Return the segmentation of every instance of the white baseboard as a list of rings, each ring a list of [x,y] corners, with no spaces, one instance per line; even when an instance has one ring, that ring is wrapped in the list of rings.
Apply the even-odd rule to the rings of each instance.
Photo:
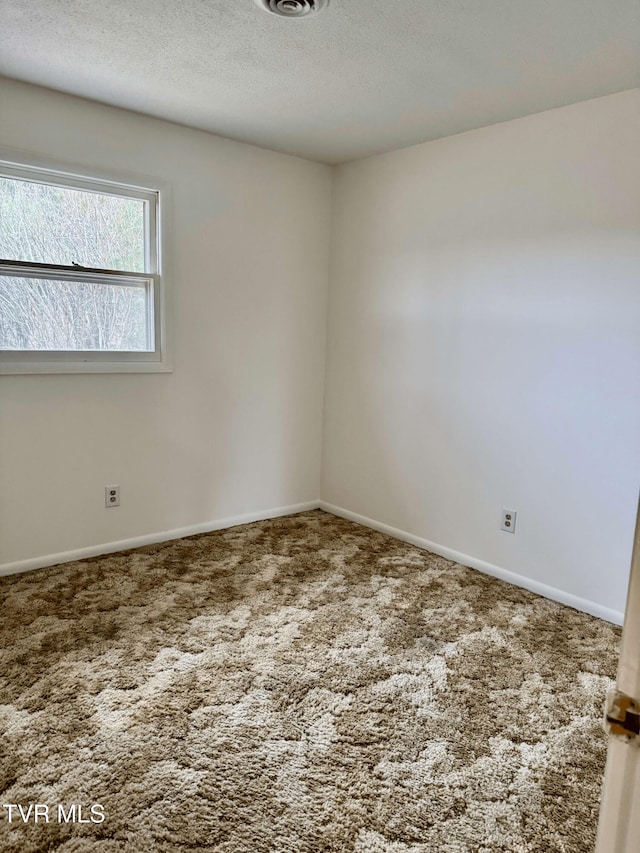
[[[210,532],[257,521],[280,517],[319,508],[319,500],[312,501],[224,518],[193,525],[102,544],[33,558],[0,565],[0,576],[15,574],[49,566],[88,558],[186,537],[196,534]]]
[[[211,532],[257,521],[284,516],[319,508],[331,514],[350,520],[487,574],[550,599],[618,625],[623,625],[624,614],[583,598],[550,586],[401,530],[321,500],[317,500],[219,519],[185,527],[162,531],[146,535],[28,559],[0,565],[0,577],[144,546],[160,543],[201,533]]]
[[[430,541],[321,500],[319,506],[322,510],[355,522],[444,557],[462,565],[476,569],[485,574],[498,578],[518,587],[523,588],[552,600],[618,625],[623,625],[624,613],[603,606],[599,604],[510,571]]]

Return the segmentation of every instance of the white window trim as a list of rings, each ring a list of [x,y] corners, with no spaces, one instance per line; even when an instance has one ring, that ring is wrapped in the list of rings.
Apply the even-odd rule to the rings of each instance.
[[[153,297],[148,303],[154,319],[155,350],[142,352],[68,351],[0,351],[0,374],[99,373],[131,373],[172,372],[169,333],[170,279],[168,272],[169,219],[171,188],[164,182],[152,177],[53,161],[39,154],[0,147],[0,175],[94,191],[107,194],[144,200],[148,219],[147,225],[149,236],[145,266],[151,272],[127,273],[52,267],[45,264],[30,267],[32,276],[36,270],[49,279],[93,281],[113,284],[115,279],[120,284],[149,287]],[[11,269],[12,275],[29,276],[29,265],[17,262],[11,266],[2,265],[3,270]]]

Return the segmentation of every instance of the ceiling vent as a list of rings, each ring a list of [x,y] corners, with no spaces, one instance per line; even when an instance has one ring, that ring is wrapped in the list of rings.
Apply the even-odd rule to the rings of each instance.
[[[278,16],[286,18],[300,18],[311,15],[320,11],[328,5],[329,0],[254,0],[257,4],[266,11]]]

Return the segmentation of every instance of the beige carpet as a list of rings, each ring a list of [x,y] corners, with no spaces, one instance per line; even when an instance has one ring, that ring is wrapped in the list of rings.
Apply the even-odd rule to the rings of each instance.
[[[48,804],[50,822],[8,823],[5,809],[0,809],[0,849],[3,853],[196,850],[232,853],[294,853],[344,851],[363,853],[494,853],[589,853],[593,846],[605,752],[600,710],[616,666],[620,631],[605,623],[328,514],[313,512],[1,579],[0,785],[2,804]],[[57,822],[55,806],[83,804],[85,824]],[[88,817],[91,804],[103,805],[105,821],[93,824]]]

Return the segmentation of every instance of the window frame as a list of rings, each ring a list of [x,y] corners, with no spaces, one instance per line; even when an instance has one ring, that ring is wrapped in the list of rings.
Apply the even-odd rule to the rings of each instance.
[[[146,287],[147,327],[150,332],[149,351],[66,350],[0,350],[0,374],[42,373],[129,372],[170,372],[172,368],[170,363],[167,331],[168,285],[165,260],[168,234],[168,212],[170,188],[163,182],[148,177],[66,165],[22,152],[12,152],[0,148],[0,176],[142,201],[144,205],[145,249],[145,272],[137,272],[19,261],[14,259],[0,259],[0,273],[18,277],[124,286]]]

